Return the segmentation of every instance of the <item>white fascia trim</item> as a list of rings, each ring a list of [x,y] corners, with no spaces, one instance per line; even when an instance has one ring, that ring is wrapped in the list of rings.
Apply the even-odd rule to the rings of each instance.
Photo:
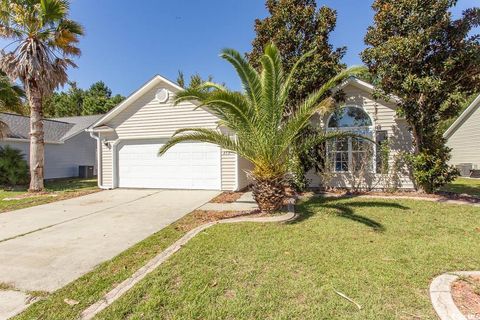
[[[466,119],[468,119],[479,106],[480,108],[480,94],[456,120],[447,130],[443,135],[444,138],[449,139],[451,136]]]
[[[370,93],[373,93],[375,89],[375,86],[369,83],[359,79],[355,77],[350,77],[334,88],[331,91],[336,92],[344,88],[348,85],[350,84]],[[401,102],[400,98],[394,95],[389,95],[389,97],[397,103]]]
[[[117,115],[145,93],[159,83],[165,83],[171,86],[177,90],[182,90],[184,89],[173,82],[159,75],[156,75],[139,89],[133,93],[117,106],[107,113],[106,115],[90,126],[89,130],[103,124]]]

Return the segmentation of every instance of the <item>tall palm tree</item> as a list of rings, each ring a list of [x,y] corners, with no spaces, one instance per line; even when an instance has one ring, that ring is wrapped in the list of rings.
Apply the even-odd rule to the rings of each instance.
[[[22,89],[17,85],[13,84],[9,78],[0,69],[0,112],[9,112],[22,113],[22,106],[23,108],[22,98],[24,97],[24,93]],[[0,140],[4,139],[7,135],[8,126],[4,122],[0,121]]]
[[[80,50],[77,46],[79,36],[83,34],[83,28],[77,23],[68,18],[69,4],[67,0],[0,0],[0,37],[12,40],[12,43],[2,50],[0,57],[0,68],[13,80],[19,79],[23,84],[30,107],[30,168],[31,178],[29,191],[36,192],[44,189],[44,139],[42,102],[47,97],[59,86],[65,84],[68,78],[66,71],[68,67],[77,67],[69,57],[80,56]],[[11,51],[4,51],[11,46]]]
[[[217,130],[197,128],[186,128],[178,130],[159,152],[160,156],[173,146],[183,141],[200,141],[214,144],[231,151],[252,162],[253,168],[250,174],[253,183],[252,188],[254,198],[262,211],[269,212],[276,210],[280,207],[285,196],[285,179],[288,172],[288,155],[292,145],[298,145],[300,134],[315,113],[325,113],[330,111],[334,104],[333,99],[327,96],[330,89],[343,80],[364,70],[358,67],[345,70],[330,80],[300,104],[294,113],[286,119],[283,117],[292,81],[292,76],[303,60],[312,53],[307,54],[298,61],[288,75],[284,74],[280,53],[273,44],[266,47],[261,61],[262,69],[261,73],[256,71],[239,52],[229,49],[224,50],[220,56],[232,64],[241,80],[244,92],[233,92],[221,85],[208,82],[196,87],[190,88],[178,93],[175,100],[177,104],[187,100],[195,100],[219,117],[219,126],[226,127],[234,133],[235,137],[226,136]]]

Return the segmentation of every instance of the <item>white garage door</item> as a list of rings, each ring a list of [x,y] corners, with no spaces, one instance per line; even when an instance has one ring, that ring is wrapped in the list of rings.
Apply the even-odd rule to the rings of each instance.
[[[203,143],[182,143],[177,145],[172,148],[163,156],[158,156],[158,151],[163,144],[147,142],[142,143],[138,142],[130,142],[120,146],[118,159],[119,170],[118,174],[119,182],[119,187],[138,188],[160,188],[183,189],[206,189],[217,190],[221,189],[220,147],[214,145]]]

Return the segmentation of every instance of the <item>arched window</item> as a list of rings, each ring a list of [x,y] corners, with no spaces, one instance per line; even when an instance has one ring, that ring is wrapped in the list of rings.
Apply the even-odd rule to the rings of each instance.
[[[373,170],[373,160],[375,152],[375,146],[369,141],[361,138],[351,137],[331,141],[328,146],[328,157],[334,172],[352,172],[365,169],[369,170]],[[373,123],[370,117],[363,108],[355,106],[346,106],[336,110],[327,120],[327,131],[346,131],[355,133],[373,139],[374,134],[373,129]]]

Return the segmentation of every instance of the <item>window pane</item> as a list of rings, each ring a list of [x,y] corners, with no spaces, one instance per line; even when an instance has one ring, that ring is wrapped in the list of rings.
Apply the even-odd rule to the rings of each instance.
[[[370,118],[368,115],[362,108],[349,106],[351,107],[347,107],[341,108],[335,111],[330,118],[328,125],[328,127],[333,128],[360,127],[373,126]]]
[[[337,139],[336,142],[336,150],[339,151],[348,151],[348,139]]]

